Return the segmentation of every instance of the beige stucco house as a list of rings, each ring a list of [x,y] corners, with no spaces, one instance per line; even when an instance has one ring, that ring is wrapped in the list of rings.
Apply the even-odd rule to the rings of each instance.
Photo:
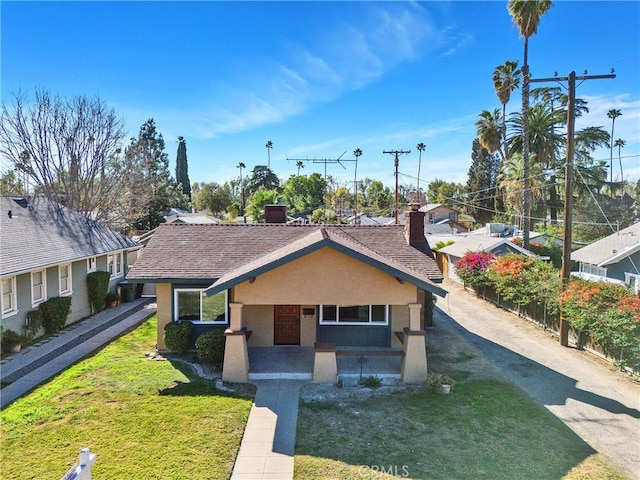
[[[415,207],[405,213],[406,226],[354,226],[288,225],[284,223],[199,225],[175,224],[161,225],[127,276],[130,281],[155,283],[157,288],[158,324],[157,348],[163,350],[163,328],[170,321],[192,321],[198,334],[210,328],[225,328],[226,342],[223,380],[247,383],[250,370],[248,348],[293,345],[313,348],[315,352],[313,379],[317,382],[336,381],[336,352],[343,348],[353,347],[400,350],[402,357],[402,377],[405,382],[418,383],[427,376],[426,351],[422,315],[425,291],[442,296],[447,294],[439,285],[443,278],[424,235],[424,214]]]

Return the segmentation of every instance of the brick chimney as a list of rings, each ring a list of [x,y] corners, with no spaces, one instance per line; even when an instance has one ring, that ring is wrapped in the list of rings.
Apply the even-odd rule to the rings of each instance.
[[[424,229],[424,224],[425,212],[419,211],[420,204],[416,203],[413,203],[408,205],[404,213],[405,223],[405,228],[404,233],[408,244],[420,250],[425,250],[430,252],[430,248],[425,236]]]
[[[287,214],[286,205],[265,205],[265,223],[278,223],[283,224],[287,222]]]

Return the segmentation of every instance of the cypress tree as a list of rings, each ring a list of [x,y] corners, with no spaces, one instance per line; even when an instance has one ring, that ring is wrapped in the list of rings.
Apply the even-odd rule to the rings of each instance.
[[[191,199],[191,188],[188,173],[188,166],[186,148],[186,142],[183,136],[178,136],[178,145],[176,165],[176,181],[182,188],[182,192]]]

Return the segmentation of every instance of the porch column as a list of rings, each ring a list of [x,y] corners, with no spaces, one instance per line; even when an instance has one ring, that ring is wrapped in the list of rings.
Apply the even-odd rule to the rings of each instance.
[[[420,328],[420,317],[421,305],[417,303],[408,304],[409,310],[409,328],[404,328],[404,354],[401,365],[402,379],[404,383],[415,384],[423,382],[427,377],[426,336],[426,332]]]
[[[314,348],[315,353],[314,358],[313,383],[337,383],[337,372],[336,345],[332,343],[315,343]]]
[[[167,351],[164,341],[164,329],[166,325],[172,321],[172,285],[168,283],[156,284],[157,322],[157,336],[156,347],[158,351]]]
[[[225,350],[222,379],[225,381],[239,383],[248,383],[249,361],[246,338],[246,330],[242,325],[242,310],[243,304],[239,303],[231,303],[230,306],[231,313],[230,326],[225,332]]]

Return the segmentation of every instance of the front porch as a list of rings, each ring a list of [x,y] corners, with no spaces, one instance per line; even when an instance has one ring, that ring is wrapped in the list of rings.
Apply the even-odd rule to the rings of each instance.
[[[248,348],[249,361],[250,367],[248,375],[249,380],[276,379],[286,379],[313,380],[314,360],[315,353],[313,347],[286,346],[276,346],[272,347],[256,347]],[[339,347],[336,352],[337,373],[344,383],[349,384],[357,383],[361,377],[376,376],[383,380],[401,380],[401,373],[402,351],[390,348],[358,347],[351,347],[345,348]]]

